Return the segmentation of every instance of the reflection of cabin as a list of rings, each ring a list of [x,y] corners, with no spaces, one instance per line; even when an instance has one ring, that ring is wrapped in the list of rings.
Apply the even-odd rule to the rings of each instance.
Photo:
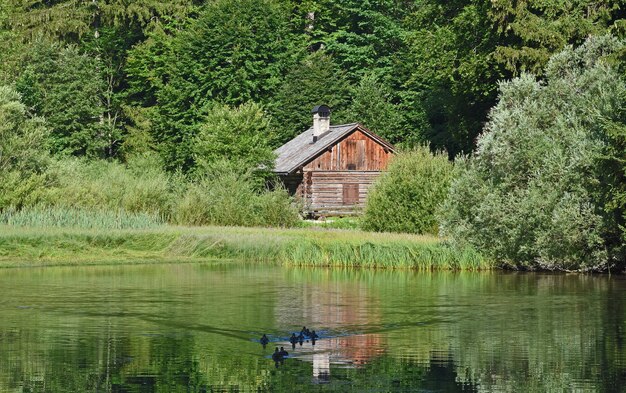
[[[333,126],[330,125],[330,110],[326,105],[313,107],[313,126],[279,148],[275,150],[277,157],[274,171],[279,175],[289,192],[299,198],[304,204],[305,212],[314,216],[354,214],[364,204],[368,188],[382,171],[386,169],[389,160],[394,151],[394,147],[379,136],[357,123]]]

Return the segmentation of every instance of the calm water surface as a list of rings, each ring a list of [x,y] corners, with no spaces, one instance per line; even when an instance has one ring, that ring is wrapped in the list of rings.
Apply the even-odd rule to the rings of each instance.
[[[0,270],[0,392],[156,392],[339,391],[372,392],[414,391],[421,392],[626,392],[626,280],[622,277],[603,277],[568,275],[483,273],[425,273],[290,269],[275,267],[240,265],[161,265],[147,266],[26,269]],[[322,337],[314,346],[308,341],[292,350],[287,337],[305,325],[318,331]],[[285,346],[291,356],[277,368],[270,355],[276,345]],[[266,332],[272,341],[265,351],[257,340]]]

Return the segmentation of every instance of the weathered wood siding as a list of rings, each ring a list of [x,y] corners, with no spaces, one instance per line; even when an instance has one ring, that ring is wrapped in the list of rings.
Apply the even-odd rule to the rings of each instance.
[[[311,171],[305,173],[305,190],[307,210],[312,213],[317,214],[348,214],[353,213],[365,204],[368,189],[380,174],[378,171]]]
[[[368,190],[382,171],[386,169],[389,161],[393,153],[389,149],[358,129],[330,147],[323,153],[295,172],[282,177],[283,181],[289,192],[303,201],[305,211],[313,216],[326,215],[343,215],[357,213],[365,204]]]
[[[329,150],[307,164],[303,169],[305,171],[343,171],[347,170],[364,171],[381,171],[386,169],[392,153],[377,142],[358,130],[357,130],[336,144],[330,147]]]

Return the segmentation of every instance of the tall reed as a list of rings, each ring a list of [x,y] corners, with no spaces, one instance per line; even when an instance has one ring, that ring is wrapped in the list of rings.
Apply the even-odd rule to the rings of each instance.
[[[138,229],[155,228],[164,224],[163,218],[155,214],[128,212],[122,209],[114,210],[99,210],[78,208],[60,207],[35,206],[29,208],[17,209],[10,207],[0,213],[0,224],[23,227],[47,228],[52,227],[94,229]]]
[[[431,270],[480,270],[493,269],[495,265],[472,250],[456,248],[432,236],[425,236],[338,230],[222,227],[208,227],[194,228],[166,226],[146,229],[107,230],[72,228],[19,228],[0,225],[0,262],[21,260],[29,264],[36,262],[62,264],[76,264],[83,260],[93,263],[129,263],[226,260],[298,266],[356,268]]]

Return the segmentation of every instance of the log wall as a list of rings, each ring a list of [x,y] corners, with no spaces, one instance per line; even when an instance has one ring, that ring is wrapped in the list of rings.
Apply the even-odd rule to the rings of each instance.
[[[314,215],[333,215],[354,214],[365,205],[367,194],[369,188],[380,174],[378,171],[311,171],[305,173],[305,179],[309,176],[309,181],[305,183],[305,193],[306,197],[305,202],[308,212]]]

